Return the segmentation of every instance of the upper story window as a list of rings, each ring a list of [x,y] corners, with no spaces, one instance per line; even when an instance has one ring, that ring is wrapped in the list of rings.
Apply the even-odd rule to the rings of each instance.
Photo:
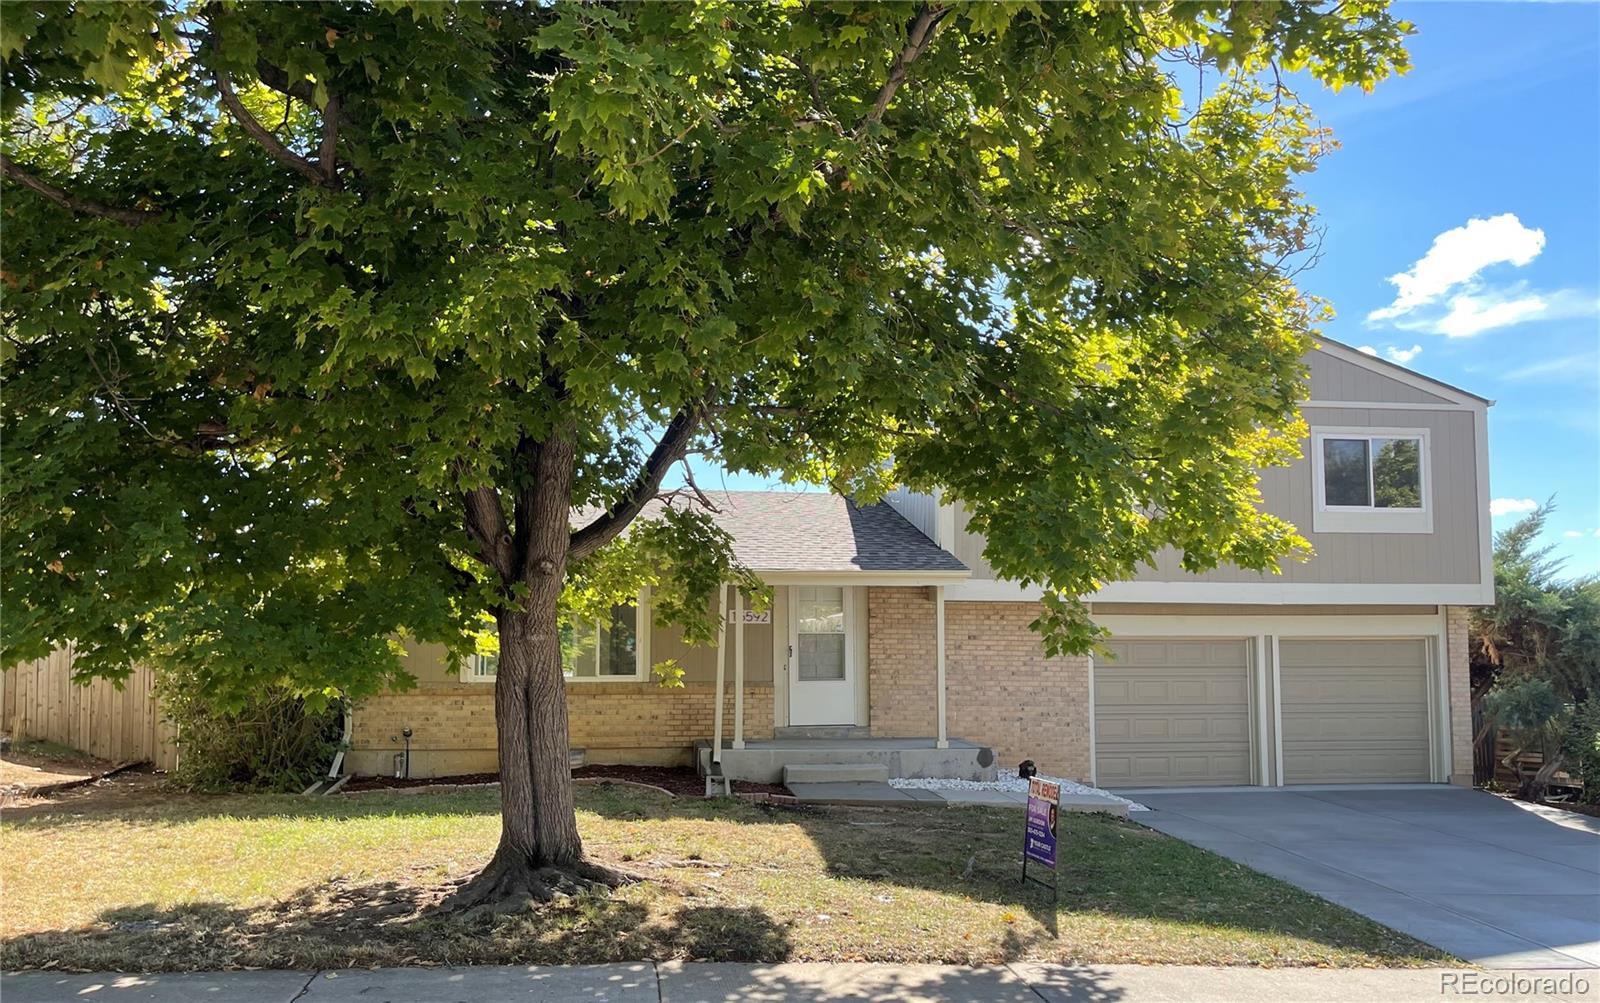
[[[575,621],[563,627],[560,636],[564,676],[569,681],[624,681],[641,679],[647,658],[641,656],[638,625],[642,622],[638,605],[628,604],[614,607],[605,622]],[[497,678],[498,655],[473,655],[468,657],[461,671],[461,680],[467,682],[492,682]]]
[[[1432,531],[1432,509],[1429,488],[1428,431],[1423,429],[1313,428],[1312,459],[1315,500],[1313,532],[1349,532],[1427,533]]]

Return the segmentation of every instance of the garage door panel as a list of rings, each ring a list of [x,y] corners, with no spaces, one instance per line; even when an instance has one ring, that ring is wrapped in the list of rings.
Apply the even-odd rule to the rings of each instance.
[[[1426,645],[1420,639],[1284,641],[1279,645],[1285,783],[1396,782],[1431,780]]]
[[[1119,639],[1108,645],[1117,660],[1097,662],[1095,680],[1096,770],[1101,784],[1136,786],[1204,784],[1242,784],[1250,782],[1250,739],[1246,648],[1243,640],[1187,640]]]

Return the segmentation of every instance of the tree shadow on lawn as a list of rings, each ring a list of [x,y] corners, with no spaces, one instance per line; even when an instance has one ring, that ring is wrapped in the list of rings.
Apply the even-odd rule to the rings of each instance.
[[[446,889],[407,887],[391,882],[361,884],[334,880],[257,909],[204,901],[165,908],[145,905],[108,909],[83,928],[25,934],[0,941],[0,969],[10,972],[44,968],[84,971],[174,971],[249,968],[325,969],[405,965],[538,964],[584,964],[674,959],[760,962],[790,958],[793,950],[789,927],[755,906],[683,905],[666,917],[652,916],[648,905],[614,897],[587,896],[509,916],[441,914],[434,908]]]
[[[1030,865],[1029,876],[1058,883],[1056,890],[1022,879],[1023,813],[1017,809],[974,807],[899,808],[750,804],[721,799],[674,805],[595,797],[584,807],[616,820],[700,816],[756,826],[797,827],[821,857],[827,875],[936,892],[1027,913],[1038,925],[1038,930],[1005,929],[1000,950],[1005,961],[1021,960],[1062,935],[1062,924],[1092,918],[1165,924],[1174,939],[1213,930],[1293,938],[1395,964],[1448,963],[1450,957],[1408,936],[1243,865],[1135,823],[1095,813],[1062,813],[1057,871]]]
[[[117,821],[145,826],[178,825],[221,816],[243,820],[276,819],[351,819],[369,816],[434,816],[444,814],[498,815],[500,808],[498,786],[436,792],[416,787],[415,793],[386,791],[349,795],[317,796],[271,793],[204,793],[183,791],[170,787],[159,776],[147,773],[131,775],[137,786],[129,791],[112,786],[112,781],[68,792],[56,798],[5,809],[5,823],[47,829],[93,824],[113,815]]]
[[[794,956],[796,923],[812,924],[855,903],[874,916],[839,920],[856,930],[807,929],[807,956],[1016,960],[1061,953],[1062,924],[1075,927],[1068,941],[1095,953],[1131,956],[1120,940],[1131,926],[1140,927],[1156,950],[1138,959],[1163,960],[1161,948],[1193,961],[1195,948],[1173,949],[1186,937],[1231,931],[1279,935],[1394,963],[1447,959],[1421,944],[1248,868],[1131,823],[1098,816],[1063,815],[1059,893],[1020,881],[1023,814],[1014,810],[970,808],[908,809],[784,807],[732,801],[661,797],[602,786],[579,789],[578,804],[588,846],[600,860],[651,875],[646,882],[608,897],[586,896],[499,920],[442,914],[435,907],[452,885],[434,881],[325,881],[258,908],[219,903],[110,909],[82,928],[20,935],[0,943],[0,968],[37,967],[53,960],[64,967],[168,970],[247,966],[308,968],[417,963],[548,963],[690,958],[758,962],[781,961]],[[494,815],[500,808],[495,790],[317,799],[287,796],[182,797],[117,811],[114,820],[162,827],[211,817],[353,821],[363,816]],[[914,909],[940,910],[936,900],[888,902],[885,886],[922,890],[997,907],[975,918],[998,923],[1002,914],[1027,914],[1034,924],[1008,924],[991,944],[930,945]],[[62,813],[27,818],[17,828],[93,825],[94,815]],[[727,880],[699,875],[726,856]],[[490,853],[494,834],[486,830],[481,852]],[[1085,923],[1114,921],[1086,934]],[[881,939],[865,923],[884,922]]]

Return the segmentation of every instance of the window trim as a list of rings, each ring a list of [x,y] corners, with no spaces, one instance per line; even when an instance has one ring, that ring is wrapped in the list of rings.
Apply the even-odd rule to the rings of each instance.
[[[1391,533],[1424,534],[1432,533],[1434,507],[1432,493],[1430,429],[1412,428],[1353,426],[1316,426],[1311,429],[1311,457],[1313,504],[1313,533]],[[1370,479],[1373,453],[1370,444],[1371,439],[1414,439],[1419,441],[1420,509],[1381,508],[1376,506],[1340,506],[1327,504],[1323,442],[1328,439],[1364,439],[1369,441],[1368,466]]]
[[[627,675],[602,675],[588,676],[564,675],[564,681],[567,685],[620,682],[625,683],[645,681],[651,664],[650,647],[650,638],[653,622],[650,614],[649,589],[640,591],[635,601],[636,617],[636,640],[634,652],[634,672]],[[460,673],[461,681],[467,683],[494,683],[498,675],[494,672],[482,672],[477,668],[489,659],[494,659],[497,666],[498,655],[474,655],[467,656]]]

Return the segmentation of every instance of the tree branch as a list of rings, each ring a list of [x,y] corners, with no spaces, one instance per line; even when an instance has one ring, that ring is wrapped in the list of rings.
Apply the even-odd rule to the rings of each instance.
[[[877,94],[871,109],[854,130],[856,137],[861,136],[869,126],[880,121],[894,95],[905,80],[907,68],[923,53],[931,42],[940,22],[949,12],[949,8],[925,5],[910,28],[906,47],[893,59],[887,78]]]
[[[238,97],[227,74],[219,69],[214,75],[221,102],[242,128],[272,157],[321,187],[339,191],[342,187],[336,172],[332,152],[337,136],[338,101],[330,97],[325,109],[321,161],[314,163],[288,149],[276,136],[253,116]]]
[[[478,545],[480,559],[500,576],[502,582],[509,584],[514,580],[516,570],[512,541],[500,503],[499,495],[493,487],[482,486],[464,492],[462,496],[466,516],[465,525],[469,534]]]
[[[257,75],[265,86],[284,95],[298,99],[308,104],[314,105],[314,88],[309,82],[302,80],[291,83],[286,70],[261,57],[256,62]]]
[[[13,162],[8,156],[0,152],[0,166],[6,178],[32,191],[51,202],[78,214],[107,219],[132,227],[154,222],[162,218],[164,214],[158,211],[141,210],[114,206],[95,200],[73,195],[40,179]]]
[[[581,560],[618,536],[626,527],[658,493],[665,474],[672,465],[684,456],[700,424],[703,412],[701,405],[696,404],[679,412],[671,421],[625,496],[595,520],[572,534],[568,556],[570,561]]]

